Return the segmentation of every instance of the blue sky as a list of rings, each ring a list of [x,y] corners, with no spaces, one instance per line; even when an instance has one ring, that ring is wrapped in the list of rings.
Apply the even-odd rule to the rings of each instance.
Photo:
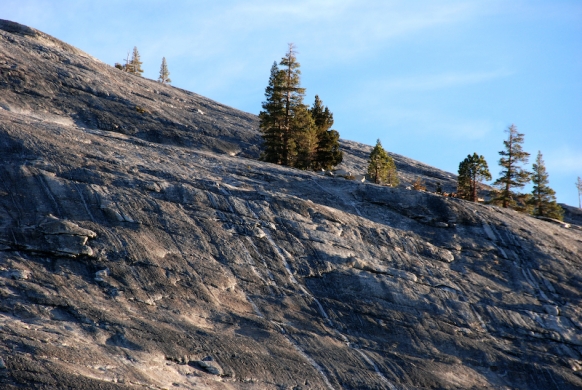
[[[41,30],[79,48],[106,63],[122,62],[128,52],[136,45],[142,57],[145,77],[157,79],[162,56],[166,57],[174,86],[189,90],[242,110],[254,113],[260,112],[271,65],[283,56],[289,42],[296,43],[302,74],[302,86],[307,89],[306,102],[310,104],[317,93],[334,114],[336,128],[343,138],[373,145],[378,137],[386,149],[455,173],[461,160],[474,152],[485,156],[494,179],[499,176],[498,153],[503,148],[504,130],[513,123],[525,136],[524,149],[532,154],[528,168],[541,149],[550,177],[550,185],[557,193],[558,201],[578,207],[578,195],[574,184],[582,172],[582,0],[474,0],[404,1],[331,0],[286,2],[277,0],[221,1],[129,1],[1,0],[0,18],[12,20]]]

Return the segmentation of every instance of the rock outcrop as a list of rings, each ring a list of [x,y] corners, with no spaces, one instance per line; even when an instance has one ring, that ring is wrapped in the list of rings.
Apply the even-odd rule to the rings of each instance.
[[[495,388],[574,389],[582,386],[582,232],[508,210],[401,188],[388,188],[258,162],[257,117],[217,104],[197,95],[120,72],[38,31],[2,20],[0,30],[0,198],[0,388],[88,389],[185,388],[234,389],[358,389]],[[401,157],[399,169],[406,175],[424,175],[425,179],[453,184],[454,176]],[[352,171],[365,162],[365,146],[346,141],[346,170]],[[142,116],[134,107],[141,106],[151,114]]]

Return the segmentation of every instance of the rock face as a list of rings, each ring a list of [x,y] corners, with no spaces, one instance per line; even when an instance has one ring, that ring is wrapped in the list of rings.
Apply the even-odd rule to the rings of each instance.
[[[238,111],[192,93],[126,73],[96,60],[87,54],[39,31],[12,22],[0,20],[2,47],[7,49],[0,56],[0,81],[3,94],[0,107],[31,120],[117,132],[153,142],[176,145],[189,146],[225,153],[254,157],[258,156],[260,140],[257,131],[257,118],[253,115]]]
[[[256,117],[222,106],[197,95],[120,72],[36,30],[4,21],[0,25],[0,159],[0,388],[90,389],[183,388],[236,389],[356,389],[497,388],[567,389],[582,388],[582,231],[539,220],[512,211],[400,188],[393,189],[257,162]],[[453,176],[400,157],[402,176],[423,173],[428,180],[455,182]],[[347,171],[365,163],[366,146],[345,141]],[[136,104],[148,110],[148,116],[131,110]]]

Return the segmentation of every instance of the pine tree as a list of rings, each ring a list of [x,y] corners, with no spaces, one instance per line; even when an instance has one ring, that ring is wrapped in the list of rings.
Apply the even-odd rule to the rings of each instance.
[[[263,134],[264,144],[263,160],[283,165],[294,166],[296,162],[297,150],[297,139],[299,134],[309,131],[306,121],[294,120],[297,113],[301,114],[306,108],[303,103],[304,89],[300,87],[300,65],[297,61],[295,48],[293,44],[289,44],[289,49],[279,64],[283,69],[279,69],[275,63],[271,70],[271,76],[265,92],[266,100],[263,104],[264,111],[259,114],[260,124],[260,129]]]
[[[399,184],[399,180],[397,172],[396,166],[393,159],[389,156],[387,171],[387,175],[385,180],[386,184],[392,187],[397,187]]]
[[[263,137],[264,145],[261,157],[263,161],[279,164],[283,164],[282,158],[283,152],[283,135],[285,131],[284,124],[285,111],[284,104],[282,87],[284,74],[278,67],[275,61],[271,68],[271,72],[268,85],[265,90],[265,95],[266,99],[262,104],[263,111],[260,112],[259,117],[260,123],[259,127]]]
[[[287,52],[279,64],[283,67],[283,79],[282,90],[285,115],[283,119],[283,127],[284,131],[283,136],[282,165],[295,166],[297,152],[296,148],[298,135],[303,132],[308,132],[310,129],[303,126],[308,126],[308,121],[293,120],[296,115],[304,112],[306,107],[303,103],[305,89],[300,87],[300,65],[296,57],[296,52],[294,44],[290,42]]]
[[[311,115],[314,119],[316,127],[317,127],[319,132],[326,131],[330,129],[334,122],[333,115],[327,107],[323,105],[323,103],[317,94],[316,96],[313,105],[309,110]]]
[[[331,128],[334,122],[333,115],[329,109],[324,106],[318,95],[316,95],[314,103],[309,111],[313,119],[317,134],[317,144],[315,160],[312,166],[313,170],[325,169],[327,170],[341,163],[343,159],[343,154],[339,148],[339,133]]]
[[[143,73],[143,69],[141,68],[142,62],[141,62],[139,53],[137,47],[134,47],[132,56],[130,61],[127,63],[126,68],[129,73],[135,74],[139,76]]]
[[[294,164],[296,168],[307,170],[311,170],[315,168],[316,164],[318,141],[318,134],[314,119],[310,114],[309,110],[305,105],[301,105],[295,110],[295,114],[292,120],[291,126],[295,129],[295,136],[297,152],[296,160]]]
[[[288,51],[278,64],[274,63],[272,67],[268,85],[265,91],[266,100],[262,104],[263,111],[259,114],[259,126],[264,142],[261,160],[269,162],[308,170],[329,169],[342,161],[343,155],[339,148],[339,132],[330,129],[333,123],[333,115],[322,103],[317,95],[313,108],[308,108],[303,102],[305,89],[300,87],[300,65],[296,58],[296,51],[293,44],[289,44]]]
[[[383,148],[379,139],[378,139],[376,145],[372,151],[369,158],[368,173],[369,178],[375,183],[378,184],[385,183],[393,187],[398,186],[399,182],[397,171],[393,160]]]
[[[469,165],[465,158],[459,165],[458,171],[457,186],[457,197],[461,199],[469,200],[471,193],[471,184],[469,168]]]
[[[158,81],[163,84],[167,84],[171,83],[171,79],[169,77],[170,73],[168,69],[167,64],[165,57],[163,57],[160,69]]]
[[[532,214],[536,216],[542,216],[562,220],[563,218],[563,210],[556,202],[555,191],[549,187],[548,176],[542,154],[539,150],[536,161],[533,165],[533,171],[531,178],[534,185],[532,191],[532,195],[528,202],[533,207]]]
[[[469,155],[459,164],[458,177],[458,187],[457,191],[458,197],[475,202],[478,200],[478,196],[477,192],[479,183],[482,180],[491,180],[491,175],[488,169],[487,163],[484,157],[474,153],[473,155]]]
[[[505,150],[498,152],[502,156],[498,162],[503,169],[500,173],[501,177],[492,184],[501,188],[498,195],[492,202],[500,205],[505,208],[509,207],[519,209],[518,201],[520,197],[512,190],[516,188],[521,188],[527,184],[530,180],[530,173],[522,168],[521,165],[527,163],[530,154],[523,151],[522,144],[524,141],[524,134],[518,132],[516,126],[512,124],[506,131],[508,134],[508,139],[504,141]]]
[[[122,65],[121,69],[126,72],[130,72],[133,68],[131,64],[130,57],[130,53],[128,50],[127,55],[125,61],[126,62]]]
[[[340,149],[339,144],[340,133],[335,130],[329,130],[320,134],[318,140],[318,146],[316,159],[317,163],[316,167],[313,169],[323,169],[328,170],[339,164],[343,161],[343,153]]]
[[[582,202],[581,198],[582,192],[582,180],[579,176],[577,179],[577,181],[575,184],[577,188],[578,192],[579,202],[579,208],[582,209]]]

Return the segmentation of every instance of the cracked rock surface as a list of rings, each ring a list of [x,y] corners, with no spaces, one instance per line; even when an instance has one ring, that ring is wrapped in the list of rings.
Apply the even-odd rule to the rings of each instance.
[[[0,220],[0,388],[156,389],[454,389],[485,388],[574,389],[582,387],[582,231],[495,207],[399,188],[388,188],[257,162],[257,117],[224,106],[188,92],[122,73],[55,39],[30,28],[1,21],[0,26]],[[418,175],[453,186],[454,176],[400,156],[400,168],[405,178]],[[365,166],[367,146],[345,141],[346,171]],[[133,104],[146,108],[151,116],[131,112]]]

